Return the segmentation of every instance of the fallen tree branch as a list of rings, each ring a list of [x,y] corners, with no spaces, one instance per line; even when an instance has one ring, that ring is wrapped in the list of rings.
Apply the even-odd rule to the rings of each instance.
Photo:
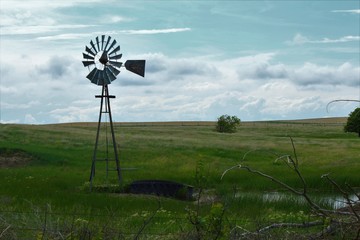
[[[239,237],[245,237],[249,235],[258,235],[264,233],[273,229],[282,228],[309,228],[317,226],[323,225],[323,221],[312,221],[314,222],[295,223],[275,223],[259,229],[257,231],[253,232],[246,230],[246,232],[241,234]],[[237,227],[241,229],[243,228]]]
[[[0,235],[0,240],[4,234],[11,226],[12,225],[8,225],[2,232]]]
[[[272,229],[279,228],[307,228],[322,225],[323,223],[323,221],[313,221],[313,222],[295,223],[275,223],[260,229],[256,232],[260,233],[268,231]]]

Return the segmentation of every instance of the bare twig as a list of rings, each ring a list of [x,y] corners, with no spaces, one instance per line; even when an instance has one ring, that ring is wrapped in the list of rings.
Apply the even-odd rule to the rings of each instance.
[[[1,233],[0,236],[0,240],[4,234],[11,226],[12,225],[8,225]]]
[[[358,200],[360,203],[360,194],[357,193],[349,184],[345,183],[345,185],[352,193],[353,194],[358,198],[357,202]]]
[[[330,104],[334,103],[335,102],[360,102],[360,100],[345,99],[338,99],[336,100],[331,101],[327,104],[326,109],[328,113],[330,111],[328,111],[329,109],[328,108]]]
[[[323,221],[312,221],[314,222],[295,223],[275,223],[259,229],[257,231],[253,232],[248,231],[245,229],[238,227],[236,227],[246,231],[247,232],[243,233],[239,236],[240,238],[245,237],[249,235],[257,235],[262,234],[273,229],[280,228],[309,228],[321,225],[323,225]]]
[[[320,232],[317,234],[316,234],[309,239],[324,239],[325,236],[334,232],[335,232],[336,228],[334,225],[335,224],[331,224],[328,226]]]
[[[282,160],[286,165],[288,167],[292,170],[294,170],[292,162],[291,156],[289,155],[285,155],[281,156],[276,159],[275,160],[276,163],[278,160]]]
[[[296,152],[296,148],[295,147],[294,142],[291,136],[288,138],[290,138],[293,150],[295,161],[295,166],[297,169],[298,165],[298,160]]]
[[[300,196],[304,197],[310,206],[318,212],[320,212],[322,216],[326,216],[328,215],[325,210],[320,208],[317,204],[313,202],[307,194],[306,190],[306,185],[305,183],[303,191],[299,191],[280,180],[274,177],[253,169],[247,166],[239,166],[239,168],[244,169],[252,173],[259,175],[268,179],[287,189],[288,190],[297,195]],[[297,168],[296,170],[299,176],[303,179]]]
[[[259,175],[268,179],[280,185],[289,190],[295,194],[298,195],[302,195],[302,192],[298,191],[294,188],[281,181],[274,177],[266,174],[257,170],[255,170],[247,166],[243,166],[239,165],[240,170],[241,169],[244,169],[252,173]]]
[[[45,211],[44,224],[42,234],[42,239],[44,239],[46,232],[47,228],[46,230],[47,226],[47,212],[48,206],[45,207]]]
[[[158,211],[159,211],[161,207],[161,203],[159,199],[158,201],[158,206],[157,208],[149,218],[145,220],[142,226],[139,230],[134,238],[134,239],[138,240],[141,233],[142,233],[145,228],[152,220],[155,216]]]
[[[230,168],[225,170],[222,175],[220,179],[222,180],[223,178],[227,173],[228,172],[236,168],[241,168],[241,165],[236,165]]]
[[[256,232],[260,233],[265,232],[272,229],[277,228],[307,228],[315,226],[318,226],[323,224],[323,221],[313,221],[313,222],[295,223],[278,223],[272,224],[263,228],[260,229]]]
[[[258,149],[252,149],[254,150],[250,150],[246,152],[243,156],[242,161],[245,161],[245,159],[247,156],[249,154],[253,152],[265,152],[278,157],[280,155],[276,153],[268,150]]]
[[[252,234],[254,233],[242,227],[237,225],[236,227],[235,225],[235,227],[231,229],[230,233],[231,233],[237,229],[239,229],[245,232],[245,233],[242,234]]]
[[[356,211],[355,210],[351,200],[349,196],[349,193],[345,192],[336,182],[329,177],[329,174],[325,174],[327,175],[323,175],[322,178],[326,178],[331,184],[337,188],[337,189],[343,196],[346,201],[347,206],[348,206],[353,214],[357,219],[360,223],[360,217]]]

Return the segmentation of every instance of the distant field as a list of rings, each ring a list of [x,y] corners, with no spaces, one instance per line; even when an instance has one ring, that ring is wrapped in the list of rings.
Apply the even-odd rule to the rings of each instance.
[[[150,179],[170,180],[197,186],[196,168],[200,168],[207,197],[201,207],[206,215],[214,202],[221,202],[227,206],[226,216],[236,222],[254,221],[260,218],[269,220],[270,215],[310,210],[303,204],[296,204],[291,200],[268,203],[261,197],[263,192],[282,191],[280,187],[269,181],[240,170],[229,171],[221,180],[222,172],[235,165],[241,163],[275,176],[296,188],[300,188],[301,184],[294,174],[285,165],[275,161],[277,156],[288,154],[294,155],[290,137],[293,139],[301,170],[311,190],[315,195],[332,194],[334,189],[320,177],[327,172],[341,185],[347,183],[355,187],[360,187],[360,140],[356,134],[342,132],[347,118],[326,118],[285,121],[243,122],[235,134],[223,134],[215,131],[215,122],[176,122],[114,123],[118,147],[120,154],[121,167],[129,170],[123,170],[123,185],[125,186],[135,180]],[[96,225],[103,224],[101,218],[106,219],[110,216],[125,217],[133,216],[135,229],[139,228],[146,217],[157,209],[160,201],[163,217],[158,226],[165,226],[170,220],[188,222],[186,209],[194,207],[194,203],[171,199],[137,195],[93,192],[89,193],[87,189],[96,131],[96,123],[67,123],[68,124],[32,125],[0,124],[0,177],[1,181],[0,196],[0,217],[8,222],[21,221],[24,226],[35,224],[26,218],[22,213],[37,213],[43,216],[45,207],[59,214],[59,218],[70,219],[77,214]],[[96,169],[95,184],[114,184],[117,180],[112,173],[106,179],[104,166],[99,164]],[[106,134],[101,134],[100,139],[101,145],[99,151],[105,155]],[[179,223],[173,223],[173,229],[166,231],[177,231]],[[0,232],[5,224],[0,222]],[[97,214],[101,216],[97,218],[90,217]],[[5,164],[11,161],[19,164]],[[157,233],[162,230],[153,230]]]
[[[347,120],[347,117],[335,117],[331,118],[320,118],[308,119],[286,120],[282,120],[260,121],[244,121],[240,123],[243,125],[254,125],[271,124],[275,123],[290,124],[298,123],[309,124],[345,124]],[[215,126],[217,121],[168,121],[166,122],[116,122],[115,125],[118,126],[176,126]],[[80,126],[95,126],[98,124],[94,122],[76,122],[72,123],[65,123],[61,125]]]

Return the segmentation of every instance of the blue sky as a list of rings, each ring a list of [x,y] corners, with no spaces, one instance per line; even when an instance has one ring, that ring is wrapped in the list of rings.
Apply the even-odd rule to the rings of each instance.
[[[109,86],[110,92],[118,97],[111,102],[114,121],[160,121],[215,120],[222,114],[236,115],[243,121],[258,120],[293,119],[346,116],[359,104],[348,102],[331,104],[328,112],[325,106],[334,99],[360,99],[360,1],[354,1],[191,1],[138,1],[62,0],[43,1],[0,0],[0,105],[0,123],[30,123],[35,124],[86,121],[97,121],[100,100],[94,98],[102,89],[85,78],[89,70],[82,65],[82,53],[91,40],[102,34],[109,35],[121,44],[122,62],[131,59],[147,59],[145,79],[123,69],[116,80]]]

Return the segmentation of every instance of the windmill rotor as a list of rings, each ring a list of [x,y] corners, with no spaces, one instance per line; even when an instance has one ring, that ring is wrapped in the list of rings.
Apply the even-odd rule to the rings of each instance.
[[[85,54],[83,51],[83,60],[82,62],[84,66],[89,68],[89,74],[85,77],[93,83],[97,85],[107,85],[114,81],[120,72],[120,68],[123,67],[123,63],[119,61],[122,57],[122,54],[120,52],[120,45],[118,45],[116,40],[111,38],[110,36],[101,35],[96,37],[94,41],[92,39],[89,46],[85,46]],[[129,71],[141,76],[144,77],[145,69],[145,60],[127,60],[125,63],[125,68]],[[90,67],[94,68],[90,70]]]

